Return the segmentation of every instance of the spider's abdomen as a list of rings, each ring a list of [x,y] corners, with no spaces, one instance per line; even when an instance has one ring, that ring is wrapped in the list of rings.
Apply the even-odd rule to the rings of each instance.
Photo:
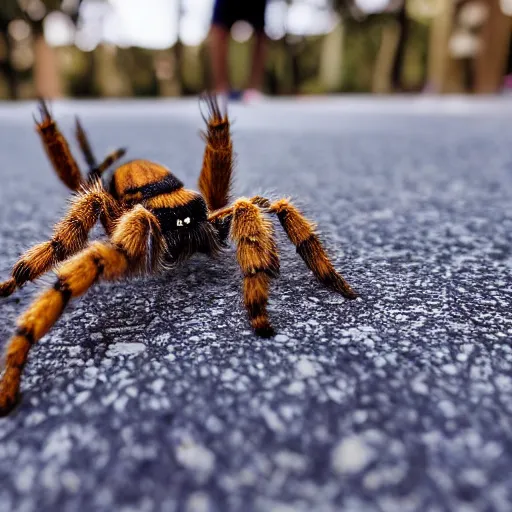
[[[110,191],[113,196],[123,202],[138,203],[162,194],[168,194],[179,190],[183,188],[183,183],[177,178],[166,168],[159,164],[145,160],[134,160],[121,166],[114,172],[110,186]]]

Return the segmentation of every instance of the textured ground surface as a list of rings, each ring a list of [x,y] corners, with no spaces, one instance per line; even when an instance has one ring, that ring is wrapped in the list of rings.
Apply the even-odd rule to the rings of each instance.
[[[279,333],[273,340],[259,340],[251,333],[239,298],[240,278],[232,250],[220,263],[196,258],[173,276],[130,284],[100,285],[70,310],[32,352],[23,383],[23,403],[9,419],[0,419],[0,511],[269,511],[373,511],[512,511],[512,204],[511,103],[486,101],[476,104],[452,99],[442,103],[428,100],[380,102],[365,100],[276,102],[252,108],[237,106],[233,111],[238,167],[236,190],[239,194],[267,193],[297,197],[307,214],[317,220],[335,263],[363,297],[351,303],[320,288],[282,236],[282,276],[273,287],[271,313]],[[48,235],[62,211],[68,194],[53,175],[31,125],[34,104],[0,106],[0,270],[3,277],[21,251]],[[128,144],[131,157],[147,157],[166,163],[190,186],[194,186],[201,162],[200,115],[194,102],[84,104],[60,103],[54,109],[64,128],[71,131],[74,112],[81,114],[98,152]],[[32,284],[0,304],[0,340],[3,344],[12,333],[17,315],[27,306],[38,288]]]

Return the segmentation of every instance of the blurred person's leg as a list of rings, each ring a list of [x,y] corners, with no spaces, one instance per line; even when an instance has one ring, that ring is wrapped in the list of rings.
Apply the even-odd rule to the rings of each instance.
[[[213,24],[210,33],[210,51],[215,93],[227,94],[230,88],[229,81],[227,61],[229,44],[229,32],[222,26]]]
[[[253,28],[256,34],[250,77],[243,99],[253,99],[261,94],[263,83],[267,42],[264,30],[265,22],[265,13],[267,0],[254,0],[243,2],[239,0],[215,0],[214,10],[210,35],[210,50],[215,91],[218,93],[231,95],[229,79],[228,58],[231,25],[240,20],[247,21]]]
[[[228,66],[228,55],[229,47],[230,29],[234,21],[233,16],[232,2],[229,0],[215,0],[213,15],[209,40],[209,46],[215,92],[221,94],[228,94],[230,89]]]
[[[250,79],[248,85],[248,89],[251,89],[261,91],[263,87],[264,74],[265,68],[265,62],[267,41],[264,31],[256,32],[256,37],[254,49]]]
[[[250,77],[247,88],[244,94],[244,100],[252,101],[253,99],[257,99],[262,96],[263,83],[264,79],[266,53],[267,47],[267,38],[264,30],[265,26],[265,13],[267,0],[254,0],[247,5],[247,11],[244,17],[252,26],[255,31],[255,43],[253,51],[252,64]]]

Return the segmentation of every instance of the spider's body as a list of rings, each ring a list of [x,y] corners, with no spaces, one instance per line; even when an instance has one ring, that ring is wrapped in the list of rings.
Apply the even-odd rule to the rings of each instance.
[[[161,264],[165,266],[171,266],[186,259],[196,252],[212,255],[216,254],[225,240],[227,233],[221,239],[219,233],[208,221],[208,209],[205,199],[197,192],[185,189],[182,182],[163,166],[146,160],[135,160],[119,167],[113,174],[109,189],[111,195],[122,204],[129,206],[140,204],[153,214],[158,221],[162,235],[166,242]]]
[[[229,238],[235,242],[237,259],[243,275],[243,296],[250,322],[257,335],[268,337],[274,333],[267,310],[270,281],[279,275],[279,259],[273,225],[269,216],[275,215],[300,256],[321,283],[350,299],[358,296],[335,269],[324,250],[312,224],[286,198],[273,202],[259,196],[238,199],[229,206],[233,161],[233,154],[228,115],[221,113],[215,99],[207,97],[209,116],[204,137],[206,145],[199,182],[200,193],[185,189],[182,182],[163,166],[146,160],[134,160],[118,167],[105,187],[101,181],[102,173],[124,154],[124,149],[114,152],[98,165],[84,131],[78,121],[76,136],[89,168],[88,178],[84,179],[68,146],[45,104],[41,101],[42,120],[36,124],[44,147],[59,178],[76,193],[65,217],[56,225],[51,239],[36,245],[23,254],[13,268],[10,279],[0,284],[0,296],[9,296],[18,288],[51,270],[56,270],[57,278],[53,286],[42,293],[18,320],[18,329],[7,345],[4,371],[0,383],[0,416],[8,413],[17,402],[22,373],[31,347],[44,336],[59,318],[70,300],[83,294],[99,280],[111,281],[139,274],[145,275],[169,269],[198,252],[213,256],[226,247]],[[108,240],[88,243],[89,233],[97,222],[102,222]]]

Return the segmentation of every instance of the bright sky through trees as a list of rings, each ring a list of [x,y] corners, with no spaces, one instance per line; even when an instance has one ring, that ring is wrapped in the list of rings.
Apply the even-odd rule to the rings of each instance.
[[[110,0],[108,5],[94,0],[85,0],[82,6],[81,16],[84,21],[83,29],[77,34],[76,44],[84,50],[92,50],[101,41],[110,42],[120,46],[139,46],[157,49],[170,47],[176,42],[178,34],[178,0]],[[328,32],[336,22],[334,14],[327,8],[329,0],[296,0],[289,9],[284,0],[270,0],[267,12],[267,31],[270,37],[280,38],[286,32],[296,34],[316,34]],[[203,41],[208,32],[213,6],[213,0],[182,0],[182,12],[179,31],[180,38],[186,45],[198,45]],[[48,18],[45,28],[45,34],[51,45],[73,44],[73,27],[69,25],[63,17],[57,13]]]

